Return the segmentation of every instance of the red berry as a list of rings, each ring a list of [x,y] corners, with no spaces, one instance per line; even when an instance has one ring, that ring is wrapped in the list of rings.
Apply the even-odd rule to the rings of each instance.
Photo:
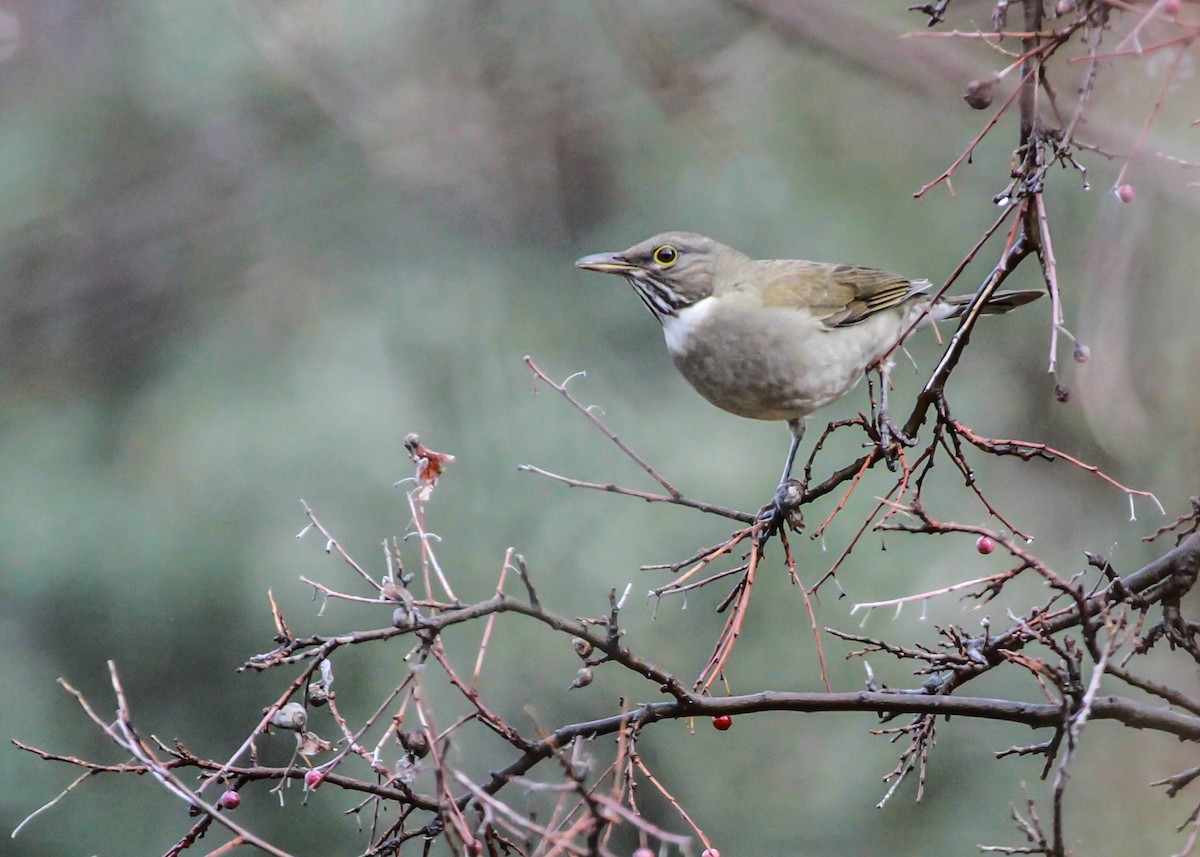
[[[1172,15],[1176,14],[1180,11],[1182,4],[1182,0],[1163,0],[1162,9],[1164,13]]]
[[[633,852],[632,857],[655,857],[655,852],[648,847],[643,846],[638,848]]]
[[[1132,185],[1128,184],[1122,184],[1114,190],[1119,200],[1124,203],[1131,203],[1134,199],[1136,194]]]
[[[310,769],[305,774],[304,781],[306,789],[312,790],[318,788],[324,780],[325,776],[323,772],[314,769]]]
[[[240,795],[237,791],[230,789],[222,793],[218,800],[218,804],[221,808],[229,810],[235,809],[240,805],[241,799]]]
[[[723,714],[712,717],[712,726],[719,731],[725,731],[731,728],[732,724],[732,716],[727,714]]]
[[[994,540],[988,536],[984,535],[979,537],[976,544],[976,548],[979,553],[983,555],[987,555],[993,552],[996,546]]]
[[[712,848],[708,848],[701,852],[701,857],[720,857],[720,852],[716,849]]]
[[[1090,348],[1086,345],[1081,343],[1077,343],[1074,348],[1073,353],[1073,359],[1078,363],[1087,363],[1090,359]]]

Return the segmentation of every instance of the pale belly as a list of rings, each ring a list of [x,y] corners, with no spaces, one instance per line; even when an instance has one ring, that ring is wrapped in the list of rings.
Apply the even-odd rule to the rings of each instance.
[[[713,404],[738,416],[769,420],[801,418],[845,395],[859,382],[868,365],[883,355],[908,325],[900,312],[878,314],[855,326],[832,329],[796,310],[721,305],[719,322],[714,322],[710,298],[683,311],[677,319],[668,319],[663,328],[669,350],[678,369],[700,394]]]

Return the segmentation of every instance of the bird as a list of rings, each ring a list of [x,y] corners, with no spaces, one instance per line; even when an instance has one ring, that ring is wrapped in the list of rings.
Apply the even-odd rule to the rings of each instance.
[[[787,485],[805,427],[805,417],[849,394],[874,363],[886,355],[915,322],[917,328],[964,314],[975,295],[933,297],[930,280],[909,278],[870,267],[792,259],[756,259],[706,236],[685,230],[658,234],[619,252],[587,255],[574,262],[578,269],[623,276],[661,326],[667,349],[680,374],[710,403],[732,414],[753,419],[786,421],[792,437],[779,486]],[[994,292],[980,310],[986,314],[1005,313],[1040,297],[1041,290]]]

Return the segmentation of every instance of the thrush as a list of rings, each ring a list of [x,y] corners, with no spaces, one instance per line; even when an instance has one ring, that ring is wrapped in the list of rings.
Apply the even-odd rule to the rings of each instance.
[[[870,366],[887,354],[914,322],[920,327],[964,314],[974,295],[956,295],[933,300],[929,280],[909,278],[868,267],[790,259],[756,260],[705,235],[676,231],[659,234],[621,252],[590,255],[575,261],[578,268],[623,276],[662,327],[667,348],[678,370],[705,399],[723,410],[746,418],[787,421],[792,437],[780,485],[788,482],[807,416],[849,393]],[[1039,290],[994,293],[981,308],[985,314],[1004,313],[1040,297]]]

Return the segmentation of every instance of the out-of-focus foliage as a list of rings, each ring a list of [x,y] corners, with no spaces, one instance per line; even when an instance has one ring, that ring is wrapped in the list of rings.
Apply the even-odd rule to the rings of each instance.
[[[997,129],[947,192],[914,202],[911,194],[957,156],[982,123],[957,97],[965,82],[1006,62],[985,48],[946,43],[947,66],[892,81],[865,53],[909,69],[912,53],[940,47],[897,37],[924,24],[894,2],[804,4],[835,38],[806,38],[761,18],[756,4],[699,0],[552,2],[11,0],[0,4],[0,485],[0,634],[7,670],[0,735],[102,759],[107,749],[54,679],[62,675],[110,711],[104,660],[116,659],[144,729],[218,757],[234,748],[287,679],[233,673],[246,656],[271,647],[270,586],[296,628],[316,632],[387,623],[387,611],[331,609],[321,618],[298,574],[335,581],[345,572],[312,541],[295,541],[303,497],[357,557],[382,574],[381,540],[406,529],[404,433],[458,455],[428,509],[442,559],[473,599],[492,588],[507,545],[525,554],[544,600],[566,614],[598,614],[611,587],[655,585],[638,564],[680,558],[723,537],[729,526],[670,509],[568,490],[515,471],[526,461],[585,478],[636,484],[640,475],[560,401],[533,390],[522,354],[559,376],[587,369],[573,389],[684,490],[726,505],[753,508],[768,500],[786,438],[782,426],[748,423],[710,409],[673,373],[654,322],[624,287],[574,271],[571,260],[677,226],[707,232],[755,255],[845,260],[943,279],[991,221],[1016,130]],[[1067,323],[1093,349],[1091,362],[1064,370],[1075,395],[1061,406],[1046,375],[1049,308],[1037,305],[982,328],[950,388],[957,412],[983,433],[1047,441],[1158,495],[1173,515],[1197,489],[1200,419],[1195,392],[1199,191],[1153,151],[1196,157],[1196,131],[1169,102],[1131,173],[1139,196],[1126,206],[1104,191],[1118,168],[1100,157],[1089,163],[1093,192],[1065,173],[1050,192]],[[1015,842],[1000,806],[1041,794],[1036,761],[990,757],[1028,737],[1003,726],[956,725],[939,745],[924,803],[902,790],[882,812],[872,810],[894,752],[863,718],[743,717],[729,734],[660,725],[640,749],[726,854],[968,854],[978,842]],[[1137,539],[1160,522],[1147,504],[1132,524],[1122,495],[1065,465],[986,463],[991,498],[1037,534],[1040,553],[1068,570],[1093,549],[1128,570],[1153,555]],[[92,781],[23,831],[10,855],[159,853],[186,827],[185,810],[146,782]],[[1087,854],[1172,853],[1168,832],[1186,813],[1144,785],[1172,771],[1170,743],[1122,735],[1085,751],[1076,778],[1122,763],[1123,813],[1110,813],[1105,793],[1076,793]],[[546,649],[541,631],[501,621],[490,674],[510,706],[547,724],[611,712],[622,688],[598,681],[567,696],[573,655]],[[735,690],[819,687],[804,608],[781,571],[771,570],[736,655]],[[890,536],[884,554],[861,546],[839,577],[854,601],[904,594],[988,571],[968,541]],[[353,853],[357,825],[336,793],[316,793],[305,810],[247,789],[239,818],[301,853]],[[648,655],[689,677],[701,667],[720,624],[712,597],[626,609],[629,631]],[[1108,69],[1094,111],[1108,148],[1126,150],[1142,125],[1154,83],[1135,61]],[[77,773],[5,749],[0,824],[6,833]],[[403,667],[387,648],[358,654],[362,674],[339,673],[338,694],[366,703],[396,684]],[[871,506],[869,485],[821,542],[802,544],[806,581],[822,575]],[[833,681],[848,689],[863,679],[832,644]],[[958,605],[945,600],[911,631],[930,640],[937,615],[962,619]],[[825,598],[821,623],[850,627],[844,603]],[[866,408],[865,392],[829,409],[830,420]],[[917,389],[902,361],[893,404]],[[927,337],[910,348],[927,370],[937,346]],[[1177,83],[1178,100],[1195,106],[1194,72]],[[993,256],[985,252],[966,280],[979,280]],[[986,518],[966,500],[948,514]]]

